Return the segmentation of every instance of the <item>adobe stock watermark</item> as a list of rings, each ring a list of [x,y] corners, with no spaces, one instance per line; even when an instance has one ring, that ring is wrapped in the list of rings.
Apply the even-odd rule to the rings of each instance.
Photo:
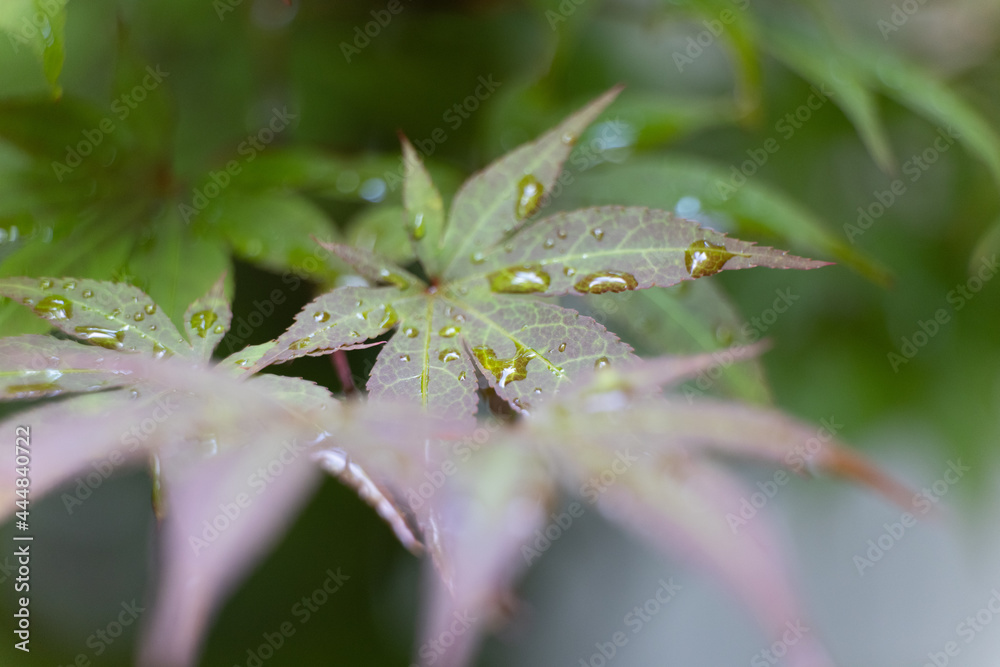
[[[784,631],[781,637],[774,642],[767,648],[762,650],[753,656],[750,661],[751,667],[770,667],[780,663],[782,659],[788,652],[790,648],[798,644],[806,634],[810,632],[810,628],[804,625],[800,619],[786,622]]]
[[[596,650],[587,657],[579,659],[578,667],[605,667],[615,658],[619,651],[627,645],[631,639],[645,628],[677,595],[684,588],[679,584],[675,583],[672,576],[666,580],[659,579],[654,594],[644,602],[626,613],[622,620],[622,625],[631,630],[631,636],[623,630],[615,631],[608,640],[595,642],[594,646]]]
[[[971,644],[993,621],[1000,613],[1000,590],[992,588],[990,597],[983,606],[972,615],[968,616],[957,625],[954,633],[958,639],[948,641],[942,646],[940,651],[932,651],[927,653],[927,661],[920,667],[947,667],[953,659],[959,656],[964,646]]]
[[[781,144],[777,138],[772,136],[767,138],[759,148],[745,150],[748,158],[738,165],[732,165],[728,182],[717,178],[715,183],[718,194],[725,202],[731,197],[762,167],[780,150]],[[792,139],[798,130],[802,129],[815,113],[824,107],[833,93],[823,82],[817,87],[812,85],[810,94],[802,104],[786,114],[775,123],[774,130],[785,141]]]
[[[285,107],[279,110],[275,107],[267,124],[255,133],[247,136],[237,147],[236,152],[242,158],[227,161],[224,169],[209,172],[209,181],[202,186],[193,189],[190,203],[180,202],[177,209],[185,223],[188,222],[202,212],[243,170],[241,164],[252,162],[275,138],[279,134],[288,128],[298,118],[298,114],[292,113]]]
[[[31,4],[38,9],[29,16],[22,16],[21,24],[16,32],[6,32],[14,54],[20,53],[19,46],[31,47],[32,41],[40,37],[44,39],[50,39],[53,28],[51,20],[63,10],[68,0],[36,0]]]
[[[443,112],[442,119],[452,131],[457,131],[503,83],[496,81],[493,74],[478,76],[477,85],[471,94],[451,106]],[[433,155],[437,148],[448,140],[449,136],[443,127],[436,127],[426,139],[411,139],[414,148],[425,159]],[[383,179],[389,190],[393,191],[402,186],[406,168],[405,160],[401,158],[397,169],[384,171]]]
[[[740,499],[737,511],[727,513],[725,518],[734,535],[738,534],[740,530],[756,517],[759,513],[779,492],[792,479],[786,469],[777,469],[770,479],[765,481],[758,481],[756,485],[758,490]],[[843,429],[843,424],[837,423],[835,416],[820,420],[821,425],[814,436],[796,446],[784,456],[783,464],[797,473],[803,473],[825,445],[834,439],[839,431]]]
[[[145,607],[139,607],[135,599],[130,602],[121,602],[121,608],[116,617],[104,626],[94,631],[86,640],[86,645],[93,652],[82,652],[77,654],[72,662],[65,667],[89,667],[93,664],[91,658],[97,658],[103,655],[116,640],[121,637],[125,629],[134,624],[141,614],[145,611]],[[57,667],[63,667],[60,663]]]
[[[910,19],[914,15],[926,4],[927,0],[903,0],[902,2],[893,4],[888,19],[880,18],[876,24],[885,41],[888,41],[890,34],[896,32],[906,24]]]
[[[929,513],[971,469],[959,459],[947,462],[947,467],[941,476],[931,484],[923,487],[911,500],[912,512],[903,512],[897,521],[890,523],[883,523],[883,532],[867,542],[867,549],[862,553],[856,554],[852,559],[860,577],[865,575],[866,571],[882,560],[889,551],[906,535],[907,531],[915,526],[919,518]]]
[[[433,665],[441,658],[460,636],[464,634],[478,622],[479,618],[466,611],[462,612],[454,611],[452,618],[452,622],[435,637],[427,640],[419,647],[417,652],[423,662],[419,664],[413,662],[409,667],[421,667],[425,665]]]
[[[336,570],[328,569],[324,572],[326,576],[321,584],[293,604],[290,610],[291,616],[298,620],[300,626],[304,625],[337,593],[341,590],[350,577],[342,572],[340,566]],[[239,663],[235,663],[233,667],[261,667],[274,656],[298,630],[292,621],[283,621],[274,631],[261,633],[261,643],[246,650],[245,658]]]
[[[847,223],[843,224],[843,230],[849,242],[855,244],[857,238],[873,226],[875,222],[907,192],[908,184],[916,183],[938,160],[942,154],[948,151],[960,135],[952,127],[945,129],[937,128],[937,136],[929,147],[918,154],[914,154],[901,165],[901,171],[908,178],[897,178],[884,190],[873,190],[873,200],[866,206],[857,206],[858,217],[855,224]]]
[[[351,44],[342,40],[339,45],[347,63],[351,62],[352,57],[358,55],[380,35],[382,30],[390,24],[395,16],[401,13],[404,8],[401,0],[389,0],[384,9],[371,10],[370,14],[373,19],[362,26],[355,26],[353,33],[354,37]]]
[[[706,28],[693,37],[688,36],[686,46],[683,52],[675,50],[672,55],[673,61],[679,72],[683,73],[684,67],[690,65],[708,49],[725,31],[728,26],[735,22],[738,11],[745,11],[750,5],[750,0],[731,0],[736,10],[730,9],[723,9],[715,19],[705,19],[700,22]]]
[[[63,161],[52,161],[51,166],[55,176],[59,182],[85,161],[104,140],[116,130],[118,126],[110,115],[100,120],[94,128],[82,130],[80,142],[65,147],[65,157]],[[129,116],[170,74],[158,66],[146,66],[146,76],[130,90],[119,95],[110,105],[110,109],[119,122],[125,121]]]
[[[545,12],[545,17],[553,31],[558,30],[558,25],[567,21],[577,10],[581,6],[589,0],[561,0],[556,10],[548,9]]]
[[[950,322],[952,314],[947,308],[942,307],[937,309],[927,320],[918,320],[916,329],[908,336],[901,337],[899,351],[888,351],[887,360],[894,373],[898,373],[901,366],[907,364],[941,331],[943,326]],[[983,289],[984,285],[996,275],[998,268],[997,254],[987,258],[983,258],[975,275],[970,276],[964,283],[958,284],[946,294],[946,300],[954,312],[960,311]]]
[[[572,501],[565,512],[550,514],[550,521],[543,527],[535,530],[533,543],[529,544],[522,544],[521,553],[528,565],[543,554],[571,528],[575,521],[585,514],[585,506],[576,501]],[[622,476],[626,474],[639,459],[631,453],[630,447],[616,451],[610,464],[595,475],[584,481],[580,486],[579,493],[591,506]]]

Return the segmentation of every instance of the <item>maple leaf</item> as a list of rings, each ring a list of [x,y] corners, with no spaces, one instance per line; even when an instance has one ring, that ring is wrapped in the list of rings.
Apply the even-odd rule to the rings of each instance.
[[[0,294],[19,300],[56,327],[83,342],[36,335],[0,339],[0,399],[40,398],[68,394],[65,399],[20,412],[4,425],[27,425],[30,430],[30,473],[32,498],[48,493],[97,461],[114,461],[116,465],[152,463],[155,507],[161,519],[162,566],[155,605],[143,634],[141,665],[192,665],[212,614],[230,589],[282,533],[319,480],[314,459],[355,490],[387,520],[403,544],[419,552],[420,543],[391,497],[391,491],[375,481],[334,442],[378,450],[378,438],[412,437],[421,430],[421,414],[410,415],[401,407],[405,431],[384,420],[384,406],[342,405],[325,389],[300,378],[247,375],[238,361],[265,353],[267,344],[243,350],[211,368],[207,361],[228,328],[233,314],[223,292],[223,276],[208,293],[191,304],[184,317],[186,339],[143,292],[134,286],[92,280],[8,278],[0,280]],[[13,495],[18,472],[11,467],[0,470],[0,495]],[[82,501],[68,495],[63,497],[70,512]],[[0,509],[0,520],[9,517],[13,505]]]
[[[370,252],[338,244],[323,244],[374,285],[370,287],[340,287],[318,297],[297,315],[295,323],[249,368],[253,370],[306,355],[324,354],[397,329],[377,358],[367,385],[371,397],[415,401],[431,415],[471,420],[478,406],[477,371],[516,412],[527,413],[594,368],[622,363],[634,357],[631,348],[593,319],[544,298],[567,294],[602,294],[670,285],[727,270],[759,266],[808,269],[826,264],[731,238],[668,212],[634,207],[598,207],[558,213],[536,221],[535,215],[549,199],[568,154],[583,131],[621,91],[615,87],[536,140],[519,147],[468,179],[457,193],[446,218],[441,197],[412,146],[403,138],[405,225],[427,280]]]
[[[728,402],[703,400],[693,402],[649,391],[677,384],[719,363],[714,354],[685,357],[663,357],[594,371],[529,417],[496,432],[470,457],[456,457],[454,449],[438,448],[427,455],[421,442],[411,442],[410,459],[425,458],[425,467],[396,482],[411,489],[434,474],[443,475],[442,485],[426,501],[439,556],[438,571],[427,578],[421,647],[436,646],[432,659],[418,650],[419,665],[470,665],[482,634],[506,616],[512,589],[521,574],[542,554],[537,545],[560,489],[579,498],[654,546],[724,581],[752,611],[770,640],[779,641],[789,619],[805,618],[787,574],[780,546],[763,514],[749,520],[739,517],[740,501],[750,493],[717,461],[720,452],[780,464],[797,473],[828,472],[868,485],[904,507],[913,495],[829,436],[818,450],[808,447],[819,431],[771,409]],[[834,664],[817,638],[810,635],[788,650],[787,665],[815,667]],[[751,359],[762,346],[746,346],[733,350],[735,359]],[[446,647],[436,640],[450,629],[455,640]],[[452,626],[458,618],[469,621],[458,633]]]

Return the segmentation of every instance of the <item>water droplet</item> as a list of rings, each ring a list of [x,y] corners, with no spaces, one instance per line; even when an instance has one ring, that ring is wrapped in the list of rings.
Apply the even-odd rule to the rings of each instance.
[[[26,306],[33,306],[35,302],[34,300],[29,297],[25,297],[22,299],[22,303]]]
[[[452,361],[459,359],[461,355],[457,349],[451,348],[447,348],[440,351],[438,356],[439,360],[446,363]]]
[[[502,359],[497,357],[494,349],[484,346],[476,347],[473,351],[482,366],[493,375],[501,387],[505,387],[508,383],[525,379],[527,375],[527,366],[529,361],[537,356],[536,352],[522,346],[515,342],[515,354],[512,358]]]
[[[485,261],[485,257],[484,253],[480,251],[477,251],[470,256],[470,262],[474,264],[480,264]]]
[[[576,271],[572,267],[564,266],[563,268],[563,272],[565,276],[570,277],[574,275],[575,275]]]
[[[563,344],[562,342],[558,347],[558,351],[561,352],[565,352],[567,345],[564,341]]]
[[[568,235],[565,229],[559,229],[558,228],[557,233],[558,238],[562,239],[566,239]]]
[[[541,265],[524,265],[519,267],[511,267],[494,272],[487,276],[490,283],[490,287],[494,292],[509,293],[527,293],[542,292],[548,289],[551,280],[549,274],[542,270]]]
[[[690,275],[694,278],[698,278],[713,275],[722,270],[724,266],[735,254],[728,251],[724,245],[713,244],[706,240],[699,240],[692,243],[685,252],[685,266]]]
[[[634,276],[627,272],[607,272],[588,274],[574,284],[574,288],[580,293],[600,294],[608,292],[620,292],[637,289],[637,282]]]
[[[13,395],[40,395],[54,393],[60,391],[61,387],[57,384],[53,382],[47,383],[31,383],[11,385],[7,386],[6,393]]]
[[[413,338],[418,337],[419,333],[418,329],[411,327],[406,327],[403,332],[406,337]]]
[[[51,295],[44,298],[34,306],[34,312],[41,317],[51,320],[65,320],[72,317],[72,304],[70,300],[64,297],[57,295]]]
[[[297,339],[288,345],[288,350],[299,350],[307,348],[311,346],[312,342],[311,337],[306,337],[301,339]]]
[[[464,371],[465,370],[461,371],[458,377],[458,380],[461,381],[465,380],[466,376],[466,372]]]
[[[40,282],[40,288],[44,290],[50,289],[53,285],[53,281],[50,279],[42,279]]]
[[[155,324],[153,324],[148,327],[149,331],[156,331],[157,327]]]
[[[89,289],[82,291],[82,297],[85,298],[91,298],[93,295],[93,291]]]
[[[74,281],[67,281],[67,282],[63,284],[63,289],[71,290],[76,288],[76,282]]]
[[[543,247],[546,249],[550,249],[554,247],[555,243],[554,239],[550,238],[548,238],[543,242]]]
[[[459,313],[454,316],[453,320],[459,323],[463,323],[466,321],[466,317],[463,314]]]
[[[439,336],[446,338],[456,337],[460,331],[460,327],[450,326],[451,325],[443,327],[439,331]]]
[[[591,230],[591,234],[597,241],[601,241],[604,236],[604,231],[599,226]]]
[[[250,364],[248,359],[240,359],[235,362],[235,364],[240,367],[245,367]]]
[[[108,319],[113,319],[117,318],[121,316],[122,312],[120,308],[115,308],[108,317]]]
[[[518,220],[522,220],[530,216],[537,211],[541,204],[543,195],[543,185],[532,175],[528,174],[523,177],[518,184],[517,198],[515,202],[515,215]]]
[[[133,319],[138,322],[143,320],[144,318],[144,314],[140,312],[139,312],[134,315]]]
[[[324,311],[318,311],[313,314],[314,321],[322,323],[328,321],[331,317],[329,313]]]
[[[543,393],[543,391],[540,387],[536,387],[533,389],[533,393],[537,395]]]
[[[408,354],[403,354],[398,357],[399,361],[407,362],[411,359],[410,358]]]
[[[610,366],[610,360],[606,357],[599,357],[595,362],[594,366],[595,370],[600,370],[606,368]]]
[[[512,400],[512,404],[521,410],[526,412],[530,409],[531,405],[529,402],[521,400],[520,398],[515,398]]]
[[[359,332],[354,330],[353,330],[349,332],[349,336],[354,338],[358,338],[361,336]]]
[[[421,240],[426,234],[426,226],[424,222],[424,214],[421,212],[417,212],[411,221],[411,235],[414,240],[417,241]]]
[[[563,144],[571,146],[575,144],[577,140],[577,136],[569,132],[564,132],[560,138]]]
[[[213,333],[217,334],[221,334],[225,331],[224,327],[220,324],[221,325],[216,325],[213,329]]]
[[[155,314],[157,310],[157,308],[155,304],[150,303],[150,304],[145,305],[144,309],[146,313],[146,314],[151,315]]]
[[[511,253],[513,250],[513,245],[510,243],[508,243],[504,245],[504,249],[505,253]]]
[[[153,354],[154,358],[158,359],[163,357],[166,353],[166,348],[158,343],[154,343],[153,348]]]
[[[215,323],[218,318],[216,312],[209,310],[203,310],[192,315],[190,322],[191,328],[196,331],[199,337],[205,338],[210,327]]]
[[[78,326],[74,329],[80,337],[88,341],[107,349],[118,350],[123,349],[123,341],[128,327],[118,330],[94,326]]]
[[[379,277],[382,282],[388,283],[402,289],[406,289],[410,286],[410,282],[403,276],[388,269],[383,268],[379,270]]]

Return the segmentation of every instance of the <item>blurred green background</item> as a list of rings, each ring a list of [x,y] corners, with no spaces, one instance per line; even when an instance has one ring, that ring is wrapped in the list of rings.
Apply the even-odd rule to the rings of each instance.
[[[226,269],[237,322],[261,311],[258,301],[277,288],[289,296],[245,336],[234,330],[220,348],[224,352],[278,336],[321,285],[343,281],[342,267],[312,262],[309,235],[346,238],[405,260],[408,246],[399,221],[399,131],[416,143],[447,197],[466,175],[549,127],[586,101],[620,81],[627,89],[579,144],[567,167],[572,177],[552,208],[615,203],[672,209],[743,238],[838,263],[810,272],[755,271],[726,273],[664,296],[690,310],[698,332],[664,325],[667,309],[653,297],[632,298],[608,321],[643,353],[683,352],[766,336],[773,345],[762,361],[768,384],[731,382],[722,392],[775,404],[804,420],[838,419],[843,440],[858,445],[914,487],[931,482],[958,456],[973,469],[947,499],[954,512],[943,526],[988,526],[995,507],[996,446],[1000,440],[1000,286],[971,281],[1000,249],[1000,138],[1000,7],[992,0],[836,2],[737,0],[338,2],[305,0],[75,0],[67,4],[64,69],[53,79],[60,29],[50,24],[52,44],[39,47],[15,14],[19,1],[0,11],[0,273],[4,275],[57,275],[132,280],[177,316]],[[373,512],[334,481],[327,481],[279,547],[229,600],[210,630],[202,665],[248,665],[250,651],[288,620],[296,629],[267,665],[408,665],[418,613],[419,563],[402,550]],[[26,657],[0,644],[0,663],[16,665],[69,665],[81,653],[100,665],[131,665],[136,625],[109,644],[90,638],[134,598],[141,605],[152,588],[156,541],[146,473],[120,470],[70,515],[57,494],[36,505],[32,653]],[[824,524],[851,492],[824,483],[794,487],[813,528],[793,541],[824,540]],[[527,637],[522,627],[487,643],[481,664],[551,664],[507,644],[560,643],[558,636]],[[850,556],[878,533],[859,531],[846,546],[800,544],[801,551],[843,552],[829,571],[806,566],[808,575],[858,581]],[[566,547],[554,549],[523,591],[530,606],[546,608],[544,582],[581,555]],[[348,584],[305,623],[292,609],[323,582],[328,567],[349,574]],[[178,206],[195,202],[233,159],[243,168],[189,221]],[[12,303],[0,309],[0,335],[46,330]],[[339,387],[328,360],[309,358],[278,369]],[[250,159],[246,142],[286,108],[292,120]],[[69,149],[92,142],[93,152],[63,174],[52,162],[70,163]],[[832,640],[866,656],[864,643],[841,627]],[[778,290],[797,297],[784,314],[768,315]],[[350,357],[360,383],[373,356],[359,351]],[[0,569],[3,609],[12,606],[11,575]],[[591,653],[587,643],[567,647],[561,665]],[[927,652],[916,646],[888,664],[913,664]],[[953,628],[952,616],[943,616],[942,638]],[[0,529],[0,544],[11,544],[9,526]],[[598,313],[605,307],[595,301],[577,305]],[[288,290],[293,273],[310,280]],[[748,470],[750,483],[771,472]],[[915,355],[892,362],[913,343]],[[115,129],[92,134],[108,118]]]

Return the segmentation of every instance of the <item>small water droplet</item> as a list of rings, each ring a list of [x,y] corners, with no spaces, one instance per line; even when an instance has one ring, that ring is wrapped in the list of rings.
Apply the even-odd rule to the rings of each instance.
[[[520,398],[515,398],[512,400],[512,404],[522,411],[527,412],[531,406],[529,402],[521,400]]]
[[[544,187],[533,175],[527,174],[518,183],[517,197],[515,201],[515,215],[518,220],[522,220],[530,216],[537,211],[542,202]]]
[[[410,282],[403,276],[388,269],[383,268],[379,270],[379,277],[382,282],[388,283],[402,289],[406,289],[410,286]]]
[[[309,347],[312,343],[311,337],[306,337],[301,339],[297,339],[288,345],[288,350],[299,350],[304,349]]]
[[[706,240],[699,240],[692,243],[685,252],[685,265],[688,272],[693,278],[697,278],[714,275],[722,270],[724,266],[735,254],[728,251],[724,245],[713,244]]]
[[[225,331],[224,327],[220,324],[221,325],[216,325],[213,329],[213,333],[217,334],[221,334]]]
[[[112,319],[117,318],[121,316],[122,312],[120,308],[115,308],[111,313],[111,314],[108,318],[108,319]]]
[[[50,279],[41,279],[40,282],[40,288],[44,290],[50,289],[53,285],[53,281]]]
[[[438,356],[439,360],[446,363],[452,361],[459,359],[461,355],[457,349],[451,348],[447,348],[440,351]]]
[[[599,226],[591,230],[591,234],[597,241],[601,241],[604,236],[604,231]]]
[[[403,332],[406,337],[413,338],[418,337],[419,333],[418,329],[411,327],[406,327]]]
[[[605,272],[588,274],[574,284],[574,289],[581,293],[600,294],[608,292],[616,293],[636,289],[638,283],[633,275],[623,272]]]
[[[566,239],[568,235],[565,229],[558,229],[556,233],[557,233],[558,238],[562,239]]]
[[[67,281],[67,282],[63,284],[63,289],[71,290],[76,288],[76,282],[74,281]]]
[[[536,387],[533,389],[533,393],[537,395],[542,393],[543,391],[540,387]]]
[[[575,275],[576,271],[572,267],[564,266],[563,268],[563,272],[565,276],[570,277],[574,275]]]
[[[140,312],[139,312],[134,315],[133,319],[138,322],[144,320],[144,314]]]
[[[564,341],[563,344],[562,342],[558,347],[558,351],[561,352],[565,352],[567,345]]]
[[[544,241],[543,246],[545,249],[549,249],[553,248],[555,244],[555,240],[551,238],[548,238]]]
[[[25,297],[22,299],[22,303],[26,306],[30,306],[34,305],[35,301],[29,297]]]
[[[459,313],[454,316],[453,320],[459,323],[463,323],[466,321],[466,317],[463,314]]]
[[[250,364],[248,359],[240,359],[235,362],[235,364],[240,367],[245,367]]]
[[[426,234],[426,226],[424,222],[424,214],[420,212],[415,213],[411,222],[411,234],[413,239],[417,241],[421,240]]]
[[[51,320],[66,320],[72,318],[72,304],[70,300],[64,297],[57,295],[50,295],[40,300],[34,307],[34,312],[41,317]]]
[[[322,323],[328,321],[331,317],[329,313],[325,311],[318,311],[313,314],[314,321]]]
[[[513,250],[513,245],[510,243],[508,243],[504,245],[504,249],[505,253],[511,253]]]
[[[359,332],[354,330],[353,330],[349,332],[349,336],[354,338],[358,338],[361,336]]]
[[[494,272],[487,276],[492,291],[503,293],[527,293],[542,292],[548,289],[551,281],[549,274],[542,270],[541,265],[524,265],[519,267],[511,267]]]
[[[508,383],[525,379],[527,375],[527,366],[530,360],[537,356],[535,351],[524,347],[515,342],[515,355],[509,359],[497,358],[495,351],[491,348],[484,346],[477,347],[472,350],[482,366],[493,375],[501,387],[505,387]]]
[[[107,349],[118,350],[123,349],[123,343],[127,327],[118,330],[95,326],[76,326],[75,331],[81,338]]]
[[[355,306],[357,308],[358,308],[362,307],[363,303],[363,301],[359,299],[359,300],[356,301]]]
[[[147,315],[152,315],[157,312],[157,308],[155,304],[151,303],[145,305],[144,310]]]
[[[466,376],[466,371],[462,370],[464,371],[461,371],[458,377],[458,380],[461,381],[465,380]]]
[[[398,357],[399,361],[407,362],[411,359],[410,358],[408,354],[403,354]]]
[[[474,264],[480,264],[485,261],[485,257],[484,253],[480,251],[475,251],[470,257],[470,262]]]
[[[446,338],[456,337],[460,331],[460,327],[450,326],[451,325],[443,327],[439,331],[439,336]]]
[[[606,368],[610,366],[610,360],[606,357],[599,357],[595,362],[594,366],[595,370],[600,370]]]
[[[155,331],[157,330],[157,326],[154,324],[148,326],[149,331]]]
[[[158,359],[163,357],[166,353],[166,348],[158,343],[154,343],[153,348],[153,354],[154,358]]]
[[[574,145],[577,140],[577,136],[567,131],[562,134],[560,138],[562,143],[566,145]]]
[[[204,310],[193,314],[190,321],[190,326],[201,338],[205,338],[211,326],[215,323],[218,318],[216,313],[211,310]]]
[[[93,291],[89,289],[82,291],[82,297],[85,298],[91,298],[93,295]]]

